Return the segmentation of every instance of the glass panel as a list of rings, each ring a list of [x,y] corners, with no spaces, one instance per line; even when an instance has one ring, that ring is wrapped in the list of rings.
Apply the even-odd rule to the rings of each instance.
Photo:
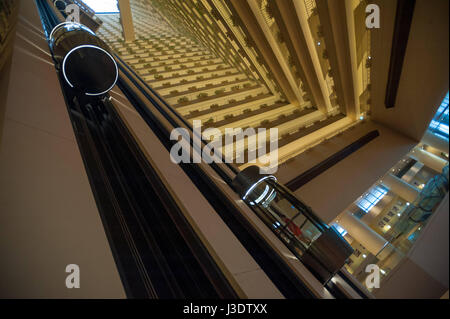
[[[352,274],[364,285],[368,274],[361,270],[368,264],[376,264],[380,269],[382,281],[393,270],[410,251],[435,210],[437,208],[448,191],[448,173],[449,169],[447,164],[442,173],[434,176],[430,175],[426,181],[419,195],[415,201],[410,203],[400,198],[396,197],[389,203],[381,207],[376,220],[367,225],[380,235],[394,247],[387,257],[379,259],[382,254],[379,252],[377,256],[373,255],[354,238],[349,235],[348,239],[355,251],[351,260],[346,265],[346,269]],[[388,190],[382,187],[376,186],[356,202],[363,211],[370,210],[373,206],[373,202],[368,201],[376,198],[377,203]],[[339,226],[335,228],[344,236],[346,230]],[[356,250],[362,253],[359,256]]]
[[[335,228],[339,233],[341,236],[345,236],[347,233],[347,231],[342,227],[338,224],[337,223],[333,223],[332,226],[335,227]]]
[[[435,134],[448,139],[449,137],[449,93],[447,93],[447,94],[443,101],[438,109],[434,118],[431,122],[428,129]]]
[[[310,218],[304,207],[295,197],[291,197],[280,185],[270,179],[262,181],[258,184],[250,191],[245,199],[257,212],[264,221],[292,248],[300,255],[322,234],[321,227],[328,227],[325,225],[318,225],[317,221]]]

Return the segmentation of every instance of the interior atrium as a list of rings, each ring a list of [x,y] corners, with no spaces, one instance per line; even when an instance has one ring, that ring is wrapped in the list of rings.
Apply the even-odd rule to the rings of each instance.
[[[448,217],[449,155],[448,0],[181,0],[0,0],[0,256],[0,298],[135,298],[350,299],[449,298],[449,221]],[[66,283],[71,264],[83,275],[75,290]]]

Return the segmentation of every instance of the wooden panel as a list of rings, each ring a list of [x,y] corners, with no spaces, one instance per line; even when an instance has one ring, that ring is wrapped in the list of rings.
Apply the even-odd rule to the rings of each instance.
[[[406,50],[412,21],[415,4],[415,0],[398,0],[396,14],[394,32],[392,45],[388,80],[386,92],[385,103],[386,108],[394,108],[398,89]]]

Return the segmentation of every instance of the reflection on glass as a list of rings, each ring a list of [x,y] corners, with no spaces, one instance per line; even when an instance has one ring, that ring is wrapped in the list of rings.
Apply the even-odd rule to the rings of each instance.
[[[285,241],[293,246],[300,255],[323,233],[319,229],[319,227],[304,214],[305,208],[290,200],[284,196],[283,191],[275,181],[274,179],[268,178],[260,181],[249,190],[244,198],[250,205],[255,206],[260,215],[263,215],[265,221],[272,226],[272,229],[282,237]]]
[[[430,218],[445,196],[448,191],[449,180],[448,176],[449,172],[449,168],[447,164],[443,169],[441,173],[419,182],[424,184],[418,197],[414,202],[409,202],[396,195],[380,211],[374,220],[366,220],[369,226],[386,240],[394,248],[391,253],[382,257],[373,255],[355,239],[348,234],[345,235],[345,229],[337,227],[337,229],[352,246],[355,251],[348,260],[346,266],[347,270],[352,274],[364,285],[367,274],[364,270],[366,265],[371,264],[376,264],[383,270],[381,280],[387,277],[392,270],[399,265],[401,261],[411,250]],[[368,194],[373,193],[370,190]],[[377,193],[373,196],[377,197]]]
[[[449,93],[447,93],[447,94],[443,101],[438,109],[434,118],[431,122],[428,129],[433,133],[447,139],[449,138]]]

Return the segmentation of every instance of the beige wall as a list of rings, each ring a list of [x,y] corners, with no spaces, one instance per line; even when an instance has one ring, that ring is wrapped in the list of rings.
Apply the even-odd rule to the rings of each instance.
[[[448,91],[449,85],[448,71],[449,67],[449,21],[448,17],[449,1],[445,0],[417,0],[414,13],[396,101],[394,108],[386,109],[384,103],[389,67],[393,30],[393,26],[395,19],[396,1],[390,0],[377,0],[373,2],[379,5],[381,14],[380,29],[373,29],[371,47],[373,59],[373,65],[371,69],[372,89],[372,118],[420,142],[420,140],[437,109]]]
[[[433,214],[432,218],[422,233],[410,254],[409,258],[424,269],[431,276],[445,287],[449,289],[449,205],[448,192],[446,197],[437,211]]]
[[[34,1],[23,0],[13,54],[8,94],[6,101],[3,137],[0,153],[0,298],[124,298],[125,294],[102,224],[87,177],[48,49],[48,45],[40,31],[41,25]],[[67,274],[65,270],[68,264],[77,264],[80,268],[80,289],[67,289],[65,283]]]
[[[420,267],[408,258],[406,258],[398,267],[398,271],[395,272],[395,277],[388,281],[382,282],[379,290],[375,290],[373,293],[377,299],[411,299],[415,298],[424,299],[436,299],[441,297],[445,292],[444,287],[436,281]]]
[[[354,141],[372,129],[379,128],[381,136],[311,181],[295,193],[303,199],[326,221],[330,221],[373,184],[379,177],[383,175],[420,140],[448,89],[448,1],[438,0],[417,0],[395,108],[386,109],[384,103],[396,6],[396,1],[388,0],[376,0],[381,12],[381,28],[372,30],[372,47],[373,65],[371,70],[372,82],[372,123],[362,125],[300,155],[286,164],[281,166],[277,174],[281,182],[286,183]]]

